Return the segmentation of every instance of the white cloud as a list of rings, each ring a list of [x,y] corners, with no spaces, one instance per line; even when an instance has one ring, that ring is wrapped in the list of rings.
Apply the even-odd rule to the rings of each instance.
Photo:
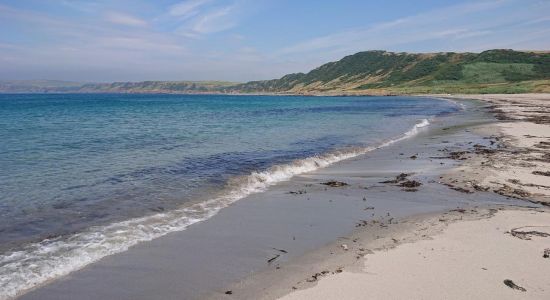
[[[169,12],[170,15],[175,16],[182,18],[188,18],[194,16],[198,14],[198,9],[213,0],[187,0],[174,5],[170,7]]]
[[[304,53],[313,51],[342,49],[341,53],[350,50],[350,45],[354,45],[356,50],[371,49],[375,47],[381,48],[399,44],[409,43],[438,38],[446,38],[451,37],[456,39],[476,36],[487,34],[489,30],[483,30],[467,28],[454,28],[454,22],[474,13],[495,9],[506,3],[506,1],[496,0],[476,3],[469,3],[456,5],[390,21],[375,24],[366,28],[358,28],[314,38],[283,48],[279,53],[284,54]]]
[[[105,15],[106,20],[112,23],[126,26],[143,27],[147,26],[148,24],[147,22],[137,17],[122,13],[118,12],[107,12]]]
[[[212,11],[197,18],[192,27],[192,31],[202,34],[213,33],[223,31],[231,28],[235,26],[235,22],[231,20],[228,16],[233,9],[234,8],[230,6],[226,7]]]

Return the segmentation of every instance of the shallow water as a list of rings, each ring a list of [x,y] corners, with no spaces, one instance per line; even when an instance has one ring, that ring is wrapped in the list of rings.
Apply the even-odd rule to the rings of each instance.
[[[120,252],[140,241],[146,241],[208,218],[230,203],[293,176],[363,153],[386,142],[414,133],[415,125],[424,126],[431,117],[456,111],[458,107],[449,102],[420,98],[256,96],[124,95],[0,95],[0,236],[0,246],[5,252],[0,257],[0,289],[9,294],[29,283],[38,283],[53,276],[65,274],[107,255]]]
[[[202,196],[200,192],[223,187],[231,176],[243,175],[279,164],[344,147],[372,145],[406,131],[419,120],[456,109],[450,103],[435,100],[398,98],[344,98],[240,96],[106,95],[0,95],[0,102],[0,229],[0,244],[6,244],[18,240],[55,235],[79,230],[90,225],[139,216],[173,208]]]

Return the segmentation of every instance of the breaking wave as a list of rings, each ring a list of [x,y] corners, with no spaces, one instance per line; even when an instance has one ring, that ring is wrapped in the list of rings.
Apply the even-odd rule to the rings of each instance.
[[[208,219],[215,215],[223,208],[251,194],[264,191],[269,187],[277,183],[291,179],[295,175],[302,174],[326,167],[334,163],[361,155],[373,150],[387,146],[417,134],[420,128],[426,127],[431,123],[424,118],[401,136],[372,147],[357,147],[328,153],[297,160],[287,164],[273,166],[266,170],[239,177],[229,182],[222,195],[203,202],[191,204],[171,211],[115,223],[109,225],[92,227],[87,230],[70,236],[44,240],[40,242],[27,245],[23,249],[0,255],[0,299],[8,299],[16,296],[27,290],[40,285],[55,278],[66,275],[106,256],[122,252],[139,243],[149,241],[172,232],[184,230],[191,225]]]

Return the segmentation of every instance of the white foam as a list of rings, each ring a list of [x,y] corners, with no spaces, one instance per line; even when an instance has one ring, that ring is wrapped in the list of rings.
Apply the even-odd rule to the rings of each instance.
[[[410,130],[398,138],[387,141],[375,147],[365,147],[342,150],[298,160],[288,164],[274,166],[262,172],[255,172],[231,181],[228,191],[222,196],[203,202],[194,204],[172,211],[103,226],[97,226],[63,239],[49,239],[29,245],[22,250],[0,255],[0,299],[8,299],[14,297],[31,288],[35,287],[55,278],[66,275],[106,256],[122,252],[139,243],[152,240],[171,232],[184,230],[192,224],[208,219],[230,204],[251,194],[261,192],[279,182],[289,180],[295,175],[301,174],[323,168],[337,162],[361,155],[378,148],[384,147],[417,134],[419,129],[429,125],[429,120],[423,119]]]

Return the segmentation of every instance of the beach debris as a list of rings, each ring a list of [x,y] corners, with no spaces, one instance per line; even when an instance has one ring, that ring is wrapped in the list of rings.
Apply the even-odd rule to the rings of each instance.
[[[464,157],[464,155],[470,152],[466,151],[454,151],[449,153],[449,158],[456,160],[465,160],[468,158]]]
[[[476,148],[474,151],[474,153],[479,154],[493,154],[497,152],[498,151],[494,149],[482,148]]]
[[[527,240],[531,240],[532,235],[533,236],[544,237],[550,237],[550,233],[533,230],[524,230],[522,231],[521,229],[529,228],[542,227],[549,227],[547,226],[525,226],[523,227],[515,228],[506,233],[508,233],[511,235],[520,239]]]
[[[543,254],[543,258],[549,258],[550,256],[550,248],[546,248],[545,250],[544,248]]]
[[[224,293],[227,295],[231,295],[234,293],[230,290],[229,290]]]
[[[347,186],[348,184],[344,182],[336,181],[332,180],[334,181],[330,181],[322,183],[320,184],[326,185],[332,187],[340,187]]]
[[[419,186],[423,184],[415,180],[407,180],[400,183],[399,186],[409,188],[414,188]]]
[[[508,179],[507,182],[518,185],[522,186],[533,187],[546,188],[550,188],[550,186],[541,185],[537,184],[529,183],[522,183],[520,180],[516,179]]]
[[[344,251],[348,251],[349,249],[347,244],[342,244],[341,246]]]
[[[460,208],[456,208],[458,209],[449,210],[454,212],[465,213],[466,211],[466,209]]]
[[[278,251],[282,253],[286,253],[285,254],[289,252],[283,249],[273,248],[271,249]]]
[[[550,142],[541,141],[537,144],[533,146],[539,148],[544,149],[550,149]]]
[[[290,191],[287,193],[291,194],[302,195],[300,194],[305,194],[308,192],[305,190],[299,190],[297,191]]]
[[[501,195],[520,199],[530,197],[531,195],[530,193],[522,189],[518,188],[513,188],[507,185],[503,184],[499,189],[493,190],[496,193]]]
[[[532,174],[537,175],[546,176],[550,176],[550,171],[533,171]]]
[[[376,209],[372,206],[367,206],[369,207],[364,208],[364,210],[371,210]]]
[[[268,264],[272,263],[274,261],[282,255],[278,254],[273,257],[267,260]]]
[[[513,281],[509,279],[506,279],[503,281],[505,285],[513,289],[520,290],[518,291],[526,292],[526,289],[520,286],[519,286],[513,282]]]
[[[402,181],[406,180],[407,177],[411,175],[412,174],[403,173],[401,173],[394,178],[396,179],[390,180],[389,180],[381,182],[379,183],[394,183],[392,184],[398,183]]]
[[[314,282],[318,280],[318,278],[326,275],[330,273],[331,272],[327,270],[323,270],[322,272],[315,273],[315,274],[310,277],[311,278],[306,279],[307,282]]]
[[[472,186],[476,191],[487,191],[491,188],[487,186],[483,186],[476,183],[473,183]]]
[[[413,160],[417,159],[417,154],[410,156],[410,159],[414,159]]]
[[[545,162],[550,162],[550,153],[545,153],[545,155],[544,153],[540,159],[537,160]]]
[[[357,223],[356,223],[355,227],[361,227],[368,226],[369,222],[366,220],[361,220]]]
[[[464,193],[470,194],[473,193],[473,192],[467,189],[461,187],[453,186],[449,186],[451,189],[459,192]]]

